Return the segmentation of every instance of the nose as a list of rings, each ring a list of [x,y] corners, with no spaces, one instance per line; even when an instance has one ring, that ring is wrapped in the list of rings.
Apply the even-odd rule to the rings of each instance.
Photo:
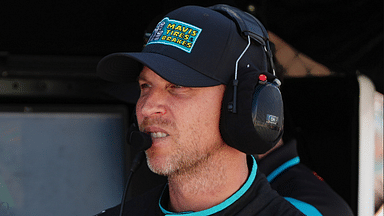
[[[137,103],[136,110],[137,114],[141,114],[144,117],[151,117],[159,115],[160,116],[165,114],[166,112],[166,94],[160,90],[155,89],[145,95],[140,97]]]

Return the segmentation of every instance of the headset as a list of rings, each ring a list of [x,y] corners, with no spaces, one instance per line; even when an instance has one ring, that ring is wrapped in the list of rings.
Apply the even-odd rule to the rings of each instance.
[[[248,43],[236,62],[233,82],[229,83],[223,98],[220,123],[220,131],[224,141],[230,146],[239,150],[247,154],[261,154],[266,152],[274,146],[281,138],[283,134],[283,126],[284,118],[282,97],[279,89],[281,82],[275,77],[275,67],[273,61],[273,55],[270,46],[268,34],[266,30],[259,20],[250,14],[228,5],[219,4],[209,7],[209,8],[224,15],[235,23],[241,35]],[[266,71],[259,71],[249,66],[249,64],[245,67],[239,69],[239,62],[243,56],[249,49],[263,49],[264,53],[264,61],[266,65]]]

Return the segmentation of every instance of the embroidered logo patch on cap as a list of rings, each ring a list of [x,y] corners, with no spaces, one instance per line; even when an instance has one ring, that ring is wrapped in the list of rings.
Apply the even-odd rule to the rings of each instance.
[[[170,18],[166,17],[161,21],[159,22],[148,41],[147,45],[152,44],[161,44],[173,46],[185,51],[189,53],[191,52],[202,30],[202,29],[187,23],[176,20],[168,19]]]

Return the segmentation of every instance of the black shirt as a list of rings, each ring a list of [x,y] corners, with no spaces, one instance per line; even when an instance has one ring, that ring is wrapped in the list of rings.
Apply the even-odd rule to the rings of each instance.
[[[258,171],[258,167],[253,157],[248,157],[248,162],[250,170],[250,174],[246,183],[232,196],[222,203],[209,209],[198,212],[189,212],[175,213],[167,211],[163,206],[165,206],[169,199],[167,185],[161,185],[138,197],[126,202],[124,215],[156,216],[171,215],[196,216],[199,215],[225,215],[232,216],[237,215],[241,216],[264,215],[282,215],[286,216],[295,215],[304,215],[288,201],[279,195],[276,191],[272,190],[264,174],[263,174]],[[106,216],[119,215],[120,205],[118,205],[99,214],[101,216]]]
[[[296,148],[296,140],[291,141],[286,143],[261,159],[257,161],[260,171],[266,175],[271,187],[288,200],[304,213],[308,215],[322,215],[349,216],[353,215],[352,211],[347,203],[320,177],[318,175],[303,164],[301,164]]]

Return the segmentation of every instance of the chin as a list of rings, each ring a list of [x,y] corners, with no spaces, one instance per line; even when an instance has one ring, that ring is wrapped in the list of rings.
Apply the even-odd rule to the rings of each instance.
[[[173,164],[169,162],[169,158],[165,157],[157,156],[155,156],[149,152],[147,153],[146,151],[147,157],[147,163],[150,170],[155,173],[159,175],[167,176],[173,173],[174,169]]]

